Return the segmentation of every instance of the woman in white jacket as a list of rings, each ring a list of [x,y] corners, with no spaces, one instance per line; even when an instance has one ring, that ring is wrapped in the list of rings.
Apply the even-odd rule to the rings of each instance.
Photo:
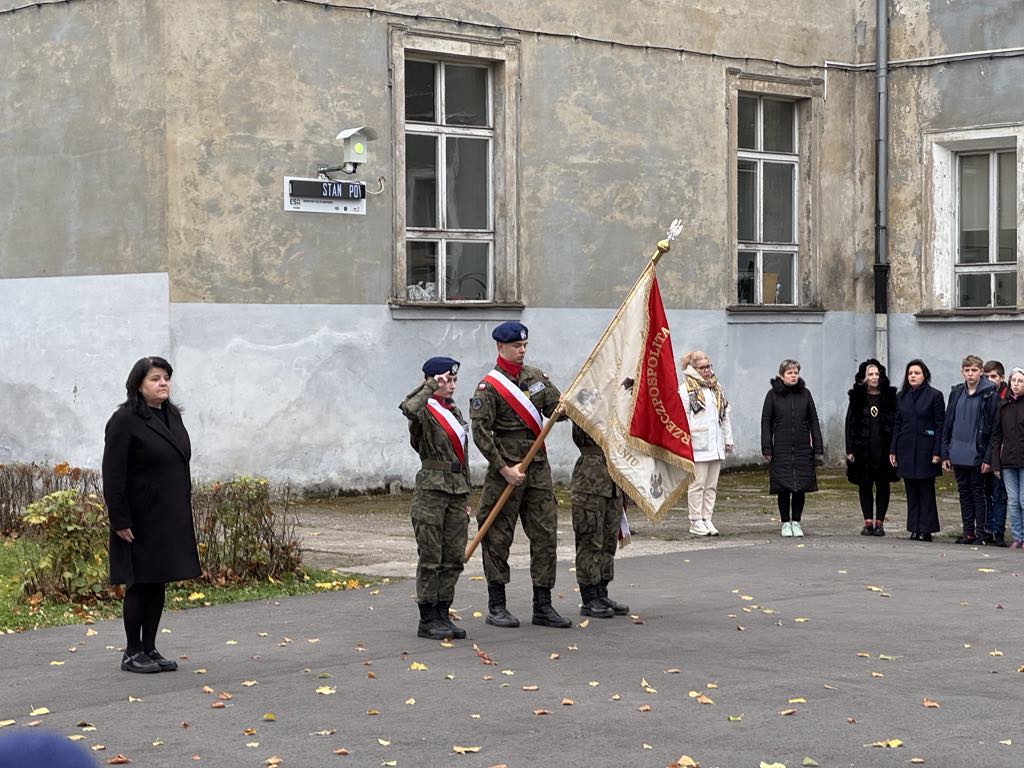
[[[682,356],[683,380],[679,392],[688,418],[694,455],[694,477],[688,488],[688,503],[691,534],[702,536],[718,536],[719,532],[712,522],[721,462],[733,449],[733,440],[728,403],[713,371],[711,362],[704,351],[694,350]]]

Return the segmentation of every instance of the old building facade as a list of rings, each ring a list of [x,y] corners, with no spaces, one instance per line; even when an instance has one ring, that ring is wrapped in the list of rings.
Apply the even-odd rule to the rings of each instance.
[[[418,379],[421,360],[442,352],[463,360],[459,397],[466,397],[493,360],[492,325],[517,318],[531,327],[530,359],[562,384],[570,381],[672,219],[685,227],[658,269],[676,351],[707,349],[733,403],[738,461],[757,460],[760,403],[781,358],[797,357],[821,410],[830,457],[840,458],[846,393],[858,361],[875,353],[876,5],[868,0],[749,2],[431,2],[308,0],[77,0],[25,4],[0,2],[0,54],[8,69],[0,90],[0,316],[0,459],[100,462],[103,423],[120,398],[130,364],[146,353],[170,358],[202,474],[254,473],[313,487],[363,489],[410,482],[417,466],[397,404]],[[957,380],[959,357],[970,352],[1020,365],[1024,202],[1024,8],[1018,0],[891,0],[888,4],[888,333],[883,346],[895,382],[909,358],[923,356],[943,389]],[[334,179],[365,182],[365,201],[329,199],[325,207],[362,206],[362,214],[290,210],[287,180],[342,164],[341,129],[365,127],[366,162]],[[549,445],[554,467],[564,477],[577,454],[558,431]]]

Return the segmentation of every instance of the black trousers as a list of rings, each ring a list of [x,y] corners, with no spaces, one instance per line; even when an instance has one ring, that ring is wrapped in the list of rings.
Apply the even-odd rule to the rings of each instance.
[[[878,522],[883,522],[887,512],[890,499],[890,485],[888,481],[875,479],[858,486],[858,494],[864,520],[870,520],[874,517]]]
[[[975,466],[954,465],[954,472],[958,489],[964,535],[969,537],[984,535],[986,523],[987,501],[984,478],[979,467]]]
[[[907,500],[907,530],[912,533],[937,533],[940,529],[938,518],[935,490],[935,477],[919,479],[904,478]]]

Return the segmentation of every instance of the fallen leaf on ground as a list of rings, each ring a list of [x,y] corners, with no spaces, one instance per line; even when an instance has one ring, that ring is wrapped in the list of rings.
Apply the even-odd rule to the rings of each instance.
[[[537,685],[524,685],[523,687],[522,685],[522,690],[526,691],[530,691],[530,692],[539,690],[539,686]]]
[[[803,697],[795,697],[789,699],[788,702],[790,704],[796,704],[800,703],[801,704],[806,703],[806,699]]]
[[[118,753],[113,757],[107,760],[105,764],[112,765],[119,765],[128,764],[132,762],[130,758],[120,753]]]
[[[258,681],[254,680],[246,680],[241,683],[243,687],[252,687],[259,684]]]
[[[737,722],[742,721],[743,714],[738,714],[740,715],[729,715],[728,717],[728,721],[733,722]]]
[[[556,653],[551,653],[549,656],[549,660],[557,660],[560,658],[560,654]]]
[[[586,620],[581,621],[578,626],[581,628],[586,628],[589,624],[589,619],[584,619]]]
[[[72,734],[66,737],[69,741],[79,741],[87,738],[82,734]]]
[[[562,706],[570,706],[574,705],[575,702],[571,699],[567,698],[563,698],[561,702]]]
[[[820,765],[813,759],[809,757],[804,757],[801,763],[802,766],[809,768],[814,768]]]
[[[193,673],[198,675],[205,674],[207,672],[206,668],[197,668]]]
[[[334,735],[337,731],[333,728],[329,728],[321,730],[310,733],[311,736],[327,736]]]
[[[548,715],[550,714],[550,711],[545,709],[534,709],[533,714],[537,716]]]
[[[823,687],[829,690],[837,690],[837,688],[836,687],[829,684],[824,684],[824,686]]]
[[[343,748],[337,748],[333,750],[333,753],[337,755],[343,755],[341,756],[349,755],[349,751],[347,749]]]
[[[207,694],[211,694],[215,693],[215,691],[212,687],[204,685],[201,689],[203,693]]]
[[[257,729],[250,727],[246,727],[248,728],[243,729],[242,733],[247,736],[251,736],[257,734]]]
[[[388,746],[391,744],[390,740],[380,738],[377,739],[379,745],[384,746]]]
[[[902,746],[903,742],[899,739],[890,739],[874,742],[871,746],[875,747],[888,748],[897,748]]]
[[[1005,740],[1001,740],[998,742],[1002,745],[1008,746],[1012,745],[1012,741],[1011,739],[1007,739]]]
[[[674,763],[674,768],[700,768],[699,764],[691,757],[684,754]]]
[[[677,668],[671,668],[669,669],[664,670],[665,675],[666,674],[680,674],[681,670]]]
[[[225,700],[230,700],[233,698],[231,693],[225,691],[221,691],[218,695],[218,699]]]
[[[653,750],[653,746],[647,743],[643,743],[642,745],[642,749],[645,750]]]
[[[650,712],[652,708],[649,704],[643,704],[638,707],[638,711],[643,712]]]
[[[95,752],[102,751],[106,749],[105,745],[101,744],[95,744],[90,746],[90,750]]]
[[[16,724],[16,720],[12,719],[5,720],[0,720],[0,728],[3,728],[12,725]]]
[[[804,617],[798,617],[793,620],[797,623],[805,623],[809,621],[809,619]]]
[[[128,698],[129,703],[140,702],[144,700],[140,697],[136,697],[129,695]]]
[[[941,706],[938,701],[930,700],[926,697],[924,697],[922,703],[925,708],[933,708],[937,709]]]
[[[776,762],[770,763],[764,762],[766,761],[761,761],[759,767],[760,768],[786,768],[785,764]]]
[[[501,674],[507,676],[514,676],[515,672],[513,670],[509,669],[503,669],[505,670],[501,670]]]
[[[895,661],[898,657],[893,656],[885,654],[879,654],[878,658],[881,660],[891,661]]]
[[[745,629],[742,625],[738,625],[737,623],[736,627],[737,631],[741,631],[739,632],[745,631]]]
[[[420,662],[415,662],[415,661],[410,664],[409,669],[415,671],[421,671],[428,670],[428,666]]]
[[[283,760],[277,756],[272,756],[265,761],[265,765],[270,766],[273,768],[282,764]]]
[[[705,687],[709,689],[718,689],[719,686],[716,684],[718,683],[708,682]]]
[[[276,721],[276,715],[271,712],[263,714],[262,719],[263,721],[272,722]]]
[[[990,650],[989,655],[995,657],[1000,657],[1004,655],[1003,652],[997,649],[995,649],[991,651]]]
[[[790,708],[791,709],[785,709],[780,711],[779,714],[783,716],[790,716],[795,714],[798,710]]]
[[[30,711],[29,716],[35,717],[50,714],[50,710],[46,707],[39,707]]]
[[[918,757],[914,757],[910,759],[910,763],[913,764],[924,764],[925,760],[922,758]]]
[[[610,700],[615,701],[619,701],[621,698],[620,694],[616,693],[614,693],[610,698]]]
[[[380,711],[376,709],[368,709],[367,711],[367,715],[370,716],[376,716],[380,715]]]
[[[252,742],[247,742],[245,746],[248,748],[258,748],[260,744],[258,741],[250,741]]]
[[[995,569],[989,568],[978,568],[977,571],[981,573],[992,573],[996,572]]]
[[[98,635],[97,631],[91,628],[88,628],[84,636],[91,637]]]
[[[53,660],[48,663],[52,666],[61,666],[65,664],[65,663],[66,662],[62,661]]]
[[[591,681],[587,684],[591,687],[596,687],[600,685],[601,684],[597,681]]]
[[[227,640],[224,644],[233,646],[238,644],[236,640]]]
[[[315,694],[326,695],[332,695],[336,693],[336,687],[328,686],[324,685],[326,686],[321,686],[315,689]]]
[[[883,678],[884,674],[876,671],[872,671],[871,673],[871,677],[876,678]]]
[[[850,725],[856,724],[856,722],[855,718],[851,717],[849,717],[848,716],[847,721]]]
[[[711,698],[703,694],[702,694],[695,698],[697,703],[707,705],[711,705],[715,703]]]
[[[221,709],[226,708],[226,706],[223,701],[218,701],[211,702],[211,708],[217,709]]]
[[[452,748],[453,752],[458,754],[465,755],[471,753],[478,753],[482,749],[478,746],[464,746],[454,745]]]
[[[866,652],[859,652],[856,654],[858,657],[867,658],[871,658],[870,653]]]
[[[409,697],[411,698],[406,699],[404,703],[411,706],[416,704],[416,702],[415,698]]]

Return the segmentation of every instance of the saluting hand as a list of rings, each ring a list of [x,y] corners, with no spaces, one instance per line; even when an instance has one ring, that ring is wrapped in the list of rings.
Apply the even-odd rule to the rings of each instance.
[[[129,528],[115,530],[116,535],[126,542],[131,543],[134,541],[134,536],[132,530]]]

